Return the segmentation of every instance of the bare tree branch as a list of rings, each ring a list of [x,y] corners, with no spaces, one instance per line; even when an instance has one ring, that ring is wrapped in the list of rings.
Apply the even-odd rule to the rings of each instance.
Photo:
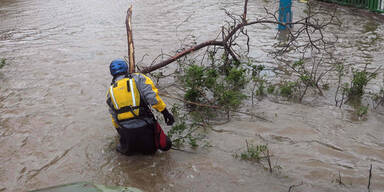
[[[132,29],[131,21],[132,13],[132,4],[131,7],[127,10],[126,23],[127,36],[128,48],[129,66],[129,73],[134,73],[135,71],[135,65],[134,48],[133,40]]]
[[[169,64],[188,54],[208,46],[215,46],[224,48],[225,53],[230,55],[233,61],[239,62],[239,55],[231,47],[237,45],[235,41],[241,34],[247,36],[247,54],[249,51],[249,37],[244,29],[248,26],[259,24],[278,24],[286,26],[292,26],[290,25],[301,26],[294,31],[288,27],[289,41],[278,50],[275,54],[277,55],[281,55],[293,49],[302,53],[311,47],[320,50],[320,45],[324,50],[326,43],[322,31],[323,28],[333,23],[335,18],[332,14],[330,20],[320,24],[316,19],[311,19],[318,13],[313,13],[310,9],[308,16],[297,21],[289,23],[283,23],[278,21],[277,12],[271,13],[266,8],[267,17],[262,17],[252,21],[248,21],[247,16],[247,8],[248,0],[245,0],[243,14],[239,16],[232,14],[225,10],[226,15],[233,21],[230,22],[226,21],[226,27],[223,26],[221,32],[221,41],[216,39],[210,40],[193,46],[165,60],[151,66],[143,68],[142,73],[148,73],[168,65]],[[299,39],[304,38],[302,34],[304,33],[309,42],[298,42]],[[313,38],[314,33],[318,34],[318,37]]]
[[[242,21],[243,23],[247,23],[247,8],[248,0],[245,0],[243,13],[242,17]]]
[[[197,45],[191,48],[185,50],[166,60],[149,67],[145,68],[140,72],[144,73],[148,73],[163,67],[169,64],[186,55],[193,52],[198,50],[207,46],[212,46],[214,45],[219,46],[223,46],[223,42],[214,40],[210,40],[212,41],[207,41]]]

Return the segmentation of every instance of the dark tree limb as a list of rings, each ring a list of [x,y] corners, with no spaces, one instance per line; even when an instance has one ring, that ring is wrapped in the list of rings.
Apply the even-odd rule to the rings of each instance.
[[[229,32],[229,34],[225,36],[223,41],[212,40],[204,42],[185,50],[166,60],[149,67],[144,68],[141,72],[144,73],[149,73],[153,71],[163,67],[190,53],[191,53],[205,47],[210,46],[220,46],[225,48],[225,47],[232,36],[239,30],[246,26],[255,24],[260,23],[280,24],[276,21],[262,20],[257,20],[259,21],[254,21],[249,23],[245,23],[239,24],[233,29]],[[233,59],[238,61],[237,57],[235,55],[231,50],[227,50],[229,54],[233,57]]]
[[[288,192],[292,192],[294,188],[300,186],[304,184],[302,181],[300,184],[295,185],[291,185],[289,188]]]
[[[144,68],[141,72],[144,73],[148,73],[163,67],[169,64],[186,55],[193,52],[198,50],[207,46],[215,46],[213,45],[219,46],[223,46],[223,42],[214,40],[209,41],[205,42],[204,42],[193,47],[185,50],[166,60],[149,67]]]
[[[247,8],[248,0],[245,0],[244,7],[243,16],[242,14],[242,19],[243,23],[246,23],[247,21]]]
[[[370,166],[369,174],[369,178],[367,188],[369,192],[371,191],[371,187],[370,189],[371,184],[372,172],[372,163]]]

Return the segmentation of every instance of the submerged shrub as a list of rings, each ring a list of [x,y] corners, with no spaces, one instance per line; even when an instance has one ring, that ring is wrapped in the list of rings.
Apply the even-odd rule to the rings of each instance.
[[[354,71],[353,74],[353,78],[351,82],[351,86],[349,90],[348,95],[351,97],[361,97],[364,93],[364,89],[365,87],[368,83],[370,79],[369,78],[369,74],[365,71]]]
[[[373,94],[372,98],[374,102],[374,108],[376,109],[378,106],[383,105],[384,105],[384,88],[381,88],[379,92],[374,94]]]
[[[206,67],[194,65],[190,65],[186,67],[186,72],[182,78],[185,86],[186,90],[184,97],[187,101],[198,102],[213,105],[217,105],[223,107],[223,109],[234,109],[240,106],[242,102],[246,97],[241,91],[247,83],[246,74],[246,70],[239,67],[232,67],[229,71],[227,75],[219,74],[218,69],[213,67]]]
[[[6,65],[6,59],[5,58],[1,58],[0,61],[0,69]]]
[[[202,95],[200,91],[197,89],[191,88],[187,90],[184,96],[185,99],[189,101],[196,102],[200,101],[200,98]]]
[[[264,91],[265,87],[264,83],[265,85],[265,80],[261,79],[260,78],[256,92],[257,97],[258,96],[262,96],[265,95]]]
[[[284,97],[290,97],[292,96],[294,91],[294,86],[295,88],[296,84],[295,82],[285,82],[281,85],[280,86],[280,95]]]
[[[239,107],[244,99],[246,98],[246,95],[245,95],[239,91],[231,90],[227,90],[223,89],[220,93],[219,97],[218,95],[217,98],[218,104],[219,106],[223,106],[226,109],[235,109]]]
[[[273,94],[275,90],[275,85],[270,85],[267,89],[268,94]]]
[[[218,76],[219,76],[217,71],[214,69],[208,69],[205,73],[204,85],[209,89],[213,89],[216,85],[217,80]]]
[[[368,112],[368,106],[360,106],[356,111],[356,112],[359,118],[360,117],[361,117],[367,114]]]
[[[246,70],[239,68],[233,67],[229,72],[228,76],[225,79],[230,87],[237,90],[244,88],[247,82],[246,75]]]
[[[187,68],[186,73],[184,76],[184,81],[186,86],[192,88],[202,86],[204,82],[203,80],[204,72],[204,67],[195,65],[191,65]]]
[[[174,146],[179,147],[183,146],[188,143],[191,147],[196,147],[205,142],[202,142],[204,135],[203,135],[196,133],[200,127],[202,126],[198,125],[200,121],[195,118],[189,118],[190,114],[181,112],[181,107],[176,104],[171,107],[171,110],[175,118],[175,123],[167,133],[169,138],[171,139]]]
[[[267,155],[266,153],[268,149],[268,146],[266,145],[258,145],[248,144],[247,142],[246,148],[247,149],[239,154],[235,153],[234,156],[235,158],[239,158],[242,160],[254,161],[259,162],[261,159],[266,157]]]

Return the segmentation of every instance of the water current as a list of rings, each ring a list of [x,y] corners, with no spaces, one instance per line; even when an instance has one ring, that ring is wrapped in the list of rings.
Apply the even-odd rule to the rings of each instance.
[[[325,97],[308,98],[303,104],[284,104],[267,99],[257,102],[254,107],[243,107],[248,111],[257,113],[273,121],[268,122],[236,114],[229,123],[214,127],[215,131],[208,132],[211,147],[190,153],[173,150],[153,156],[122,156],[113,149],[116,144],[116,132],[112,127],[105,103],[105,93],[111,78],[107,69],[111,60],[127,55],[125,16],[127,8],[132,4],[134,8],[133,20],[136,60],[140,60],[145,54],[142,64],[146,65],[160,53],[171,53],[179,48],[186,36],[198,43],[215,38],[225,20],[225,14],[222,8],[241,13],[243,0],[206,0],[202,1],[182,0],[147,0],[143,1],[103,0],[78,1],[74,0],[0,0],[0,58],[5,58],[7,63],[0,71],[0,191],[26,191],[61,184],[82,181],[89,181],[106,185],[133,186],[145,191],[288,191],[291,186],[291,191],[367,191],[369,168],[372,163],[371,190],[384,192],[384,120],[383,109],[369,110],[367,120],[353,121],[353,110],[347,106],[341,109],[334,107],[331,90]],[[382,17],[348,8],[340,8],[339,12],[342,28],[331,29],[331,33],[338,34],[340,46],[338,50],[347,63],[371,61],[370,70],[381,66],[384,58],[383,41],[370,45],[359,43],[358,39],[367,39],[382,36],[384,27]],[[260,25],[250,29],[252,36],[250,57],[268,66],[273,66],[277,63],[267,53],[275,42],[276,26]],[[260,164],[234,159],[233,154],[245,148],[245,140],[257,144],[267,144],[272,154],[272,165],[281,169],[271,174]],[[264,7],[276,9],[278,2],[266,0],[253,0],[249,2],[249,18],[265,15]],[[294,1],[294,16],[303,14],[306,4]],[[368,87],[377,91],[383,84],[383,76],[378,76]],[[364,26],[373,22],[377,27],[375,34],[365,35]],[[167,104],[178,102],[168,98],[163,98]],[[161,82],[158,87],[166,87],[168,82]]]

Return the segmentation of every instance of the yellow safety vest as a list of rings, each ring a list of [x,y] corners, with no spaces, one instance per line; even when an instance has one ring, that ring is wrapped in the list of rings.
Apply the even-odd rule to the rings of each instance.
[[[137,88],[136,83],[133,77],[127,77],[117,81],[113,84],[111,86],[109,90],[109,94],[111,99],[111,104],[113,108],[117,115],[117,120],[120,121],[129,119],[140,116],[139,115],[140,103],[140,94]],[[134,114],[132,112],[133,110]]]

